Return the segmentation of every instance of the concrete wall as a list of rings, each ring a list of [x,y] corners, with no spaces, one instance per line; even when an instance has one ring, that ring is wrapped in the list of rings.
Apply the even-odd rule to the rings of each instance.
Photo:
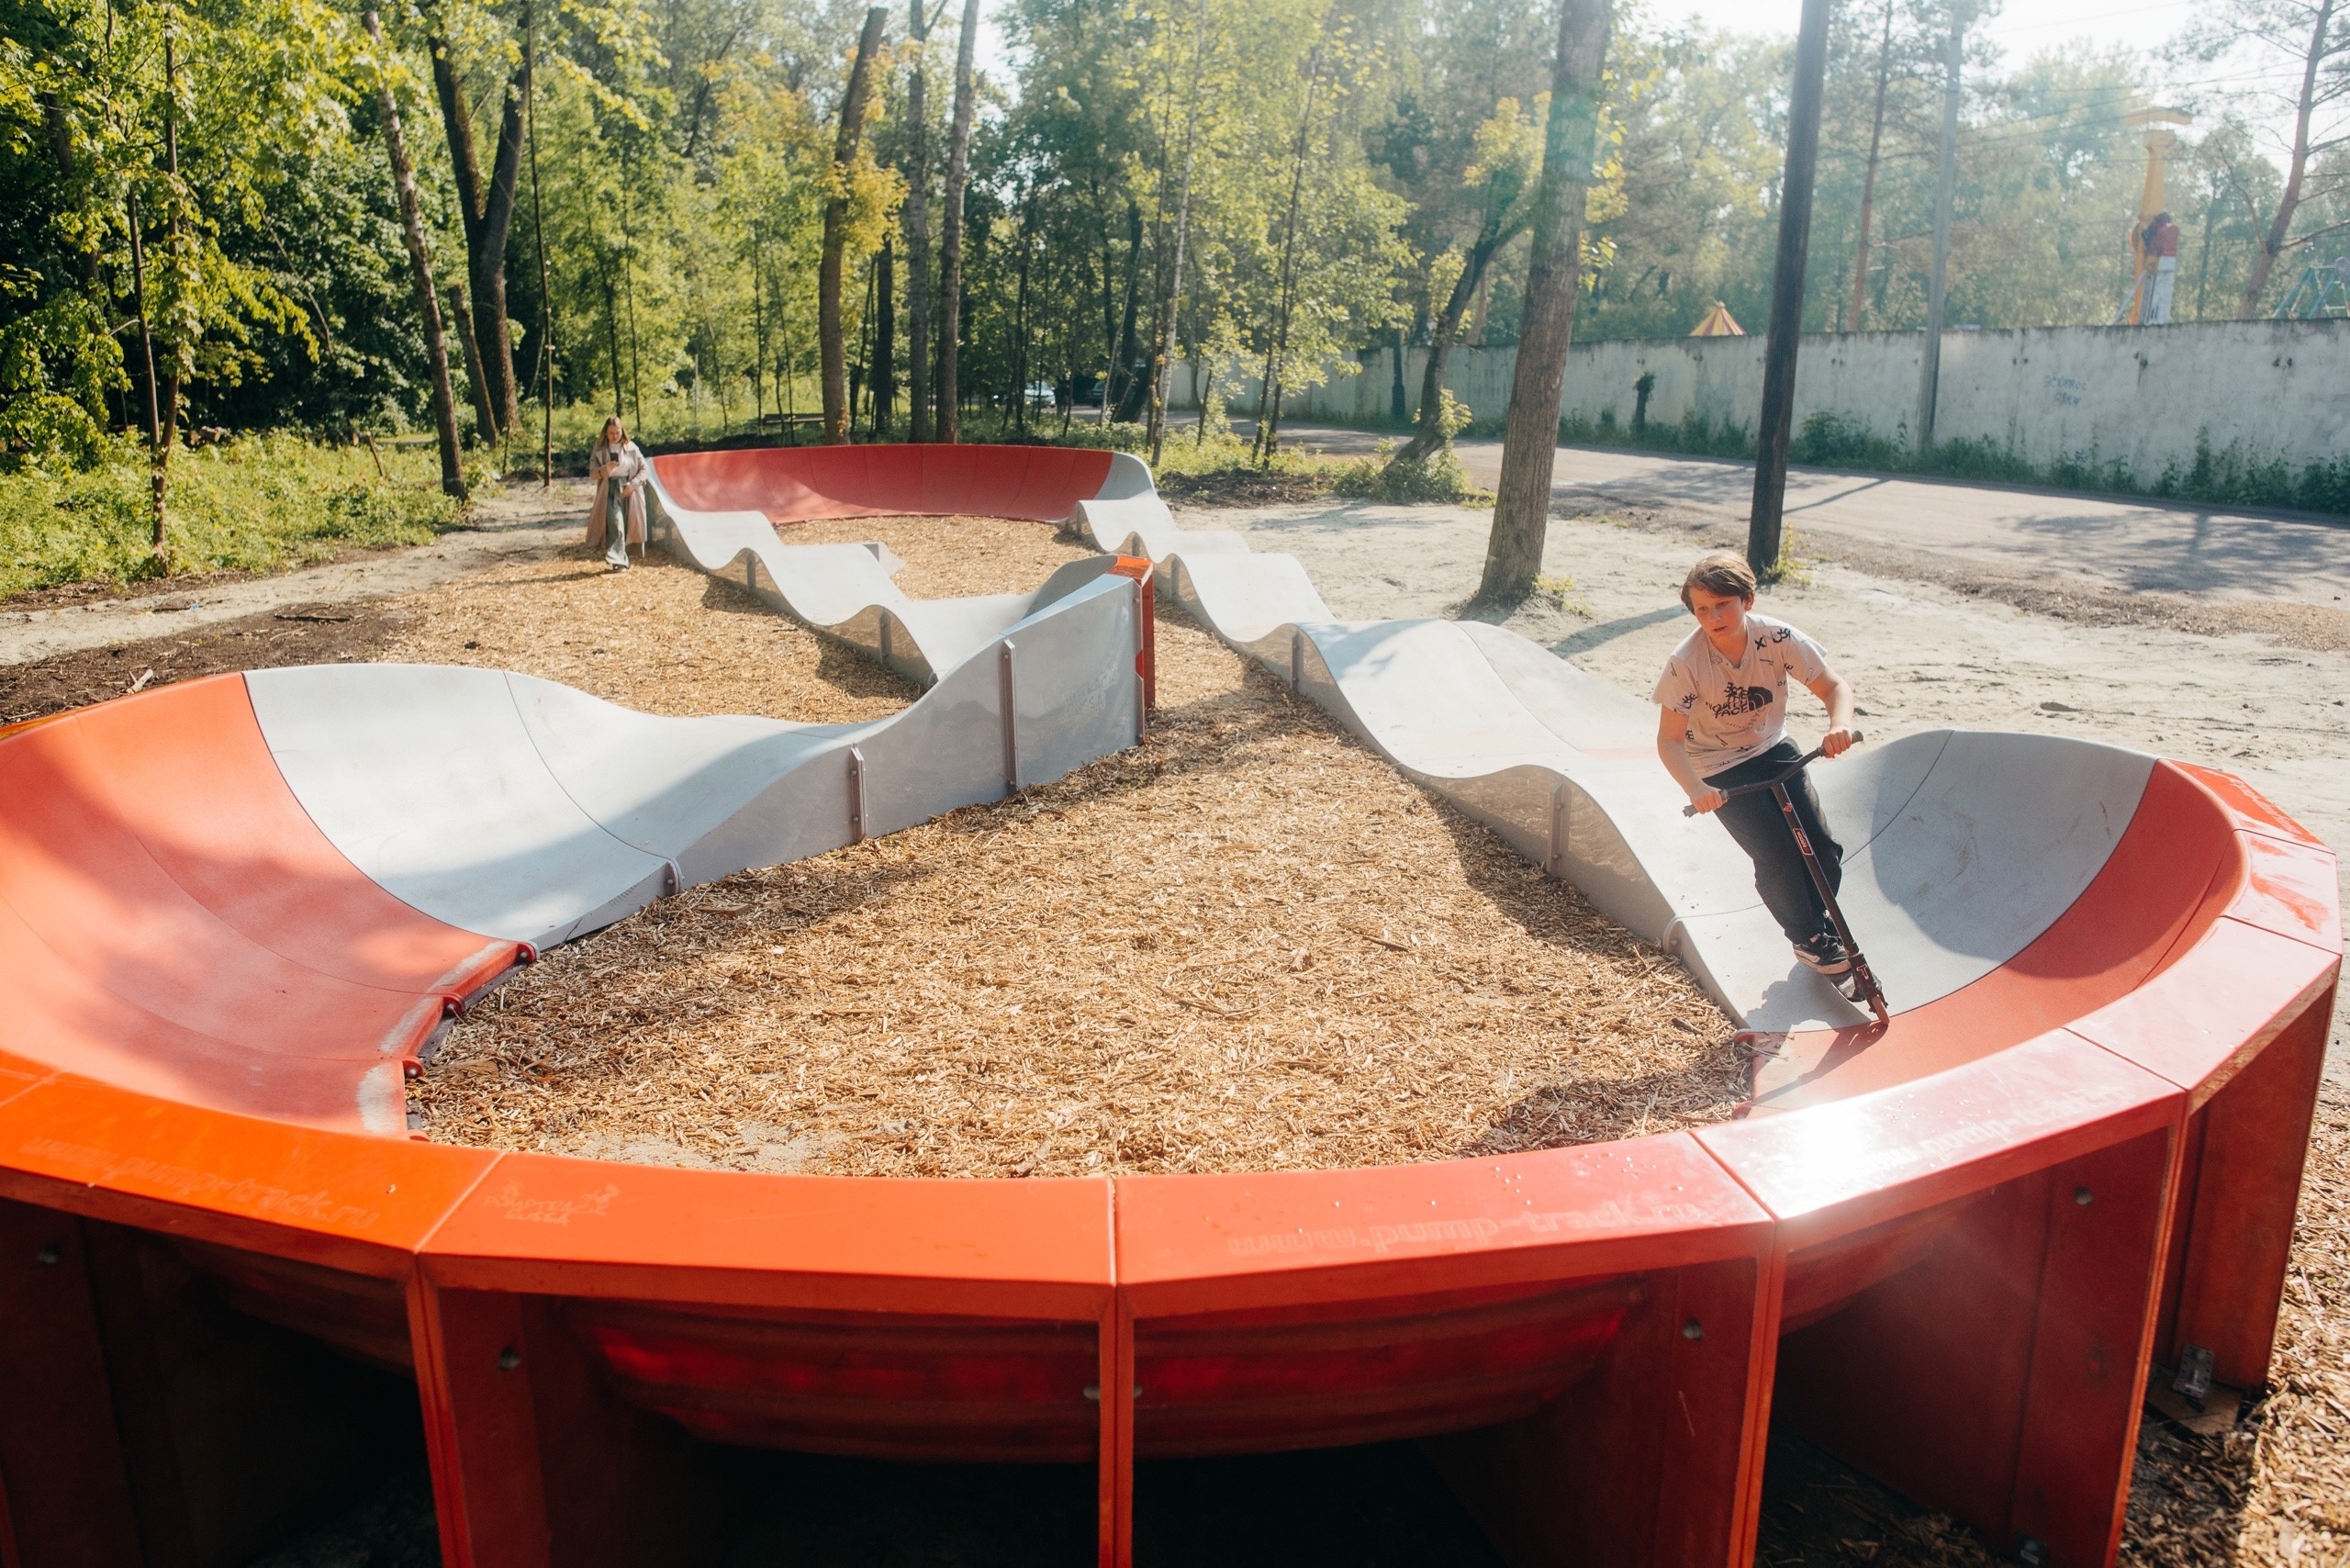
[[[2247,455],[2303,465],[2350,452],[2350,321],[2216,321],[2154,328],[2065,328],[1951,331],[1943,337],[1937,437],[1986,439],[2039,465],[2071,456],[2122,463],[2143,482],[2156,479],[2168,463],[2189,464],[2200,433],[2219,451],[2239,442]],[[1690,414],[1751,431],[1759,405],[1764,341],[1760,333],[1740,338],[1615,341],[1574,345],[1561,398],[1562,414],[1629,424],[1639,375],[1655,373],[1650,421],[1674,425]],[[1888,438],[1908,441],[1916,416],[1920,335],[1916,333],[1809,334],[1801,343],[1795,422],[1824,409]],[[1367,352],[1360,369],[1289,400],[1290,419],[1383,420],[1391,409],[1393,350]],[[1516,350],[1459,348],[1449,358],[1447,384],[1479,419],[1499,419],[1506,404]],[[1406,407],[1416,408],[1426,350],[1406,351]],[[1257,388],[1252,379],[1226,399],[1236,415],[1253,411]],[[1189,374],[1177,378],[1179,399],[1191,392]]]

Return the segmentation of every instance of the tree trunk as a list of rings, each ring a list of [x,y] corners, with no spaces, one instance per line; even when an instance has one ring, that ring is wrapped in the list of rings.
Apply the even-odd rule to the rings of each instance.
[[[1517,231],[1514,229],[1507,232],[1481,237],[1465,257],[1463,269],[1433,326],[1430,336],[1429,356],[1423,372],[1416,431],[1411,440],[1390,463],[1423,462],[1444,446],[1447,439],[1442,428],[1442,394],[1449,351],[1459,335],[1460,324],[1481,287],[1494,256]]]
[[[444,333],[411,167],[384,60],[377,60],[378,93],[388,151],[413,274],[416,297],[424,328],[431,375],[432,397],[442,465],[442,487],[445,493],[462,501],[466,496]],[[364,13],[364,25],[380,55],[386,50],[383,30],[375,9]]]
[[[1863,330],[1874,188],[1880,160],[1880,152],[1889,78],[1891,36],[1894,14],[1893,0],[1886,2],[1869,149],[1859,213],[1857,248],[1851,306],[1851,330],[1856,332]]]
[[[2286,178],[2272,221],[2254,258],[2252,270],[2239,303],[2239,318],[2255,318],[2274,267],[2286,246],[2293,218],[2300,204],[2311,150],[2311,127],[2320,72],[2326,56],[2327,37],[2337,0],[2321,0],[2304,60],[2302,81],[2298,94],[2294,140]]]
[[[907,103],[906,196],[901,220],[907,245],[908,272],[905,286],[908,337],[909,440],[919,443],[931,440],[931,372],[932,368],[929,213],[927,204],[926,84],[923,60],[928,23],[924,0],[909,0],[910,31],[913,44]]]
[[[1276,303],[1276,318],[1261,373],[1254,454],[1260,466],[1269,466],[1277,450],[1283,375],[1292,307],[1297,233],[1301,218],[1302,195],[1321,64],[1321,51],[1318,45],[1309,60],[1299,132],[1293,152],[1292,186],[1289,196]]]
[[[844,443],[849,437],[845,369],[845,348],[841,319],[841,283],[850,180],[863,129],[872,59],[880,48],[886,19],[886,10],[877,6],[867,12],[842,106],[834,162],[833,189],[824,205],[819,282],[819,327],[823,422],[827,442]]]
[[[873,435],[876,440],[885,439],[893,421],[896,387],[896,329],[894,251],[885,242],[876,257],[876,336],[873,369]]]
[[[525,30],[526,93],[524,107],[530,154],[534,243],[542,313],[540,344],[542,371],[543,441],[541,473],[543,489],[552,487],[552,424],[554,403],[553,383],[556,365],[556,307],[553,297],[544,241],[544,228],[536,146],[534,100],[535,31]]]
[[[505,256],[519,189],[525,106],[532,91],[532,53],[527,50],[506,86],[495,159],[487,186],[484,188],[464,85],[438,9],[431,13],[430,44],[435,84],[457,187],[461,219],[467,245],[475,341],[468,363],[480,363],[493,418],[484,440],[506,437],[519,419],[519,402],[506,301]],[[527,36],[534,22],[527,4],[520,20]]]
[[[1532,221],[1532,243],[1494,516],[1483,575],[1474,605],[1497,607],[1514,604],[1530,590],[1540,567],[1547,531],[1563,377],[1579,287],[1583,219],[1595,162],[1612,0],[1561,0],[1552,91],[1546,129],[1545,153]]]
[[[1024,205],[1014,312],[1014,333],[1013,375],[1014,398],[1013,420],[1014,430],[1024,436],[1028,429],[1029,286],[1033,244],[1034,194]]]
[[[476,421],[476,439],[484,444],[495,443],[498,425],[476,344],[474,326],[462,283],[454,279],[446,286],[450,304],[449,323],[454,330],[468,374],[470,400]]]
[[[143,248],[135,188],[126,196],[133,271],[134,304],[136,309],[148,397],[148,416],[147,430],[151,455],[161,443],[160,398],[151,324],[147,307]]]
[[[959,339],[962,319],[964,206],[968,176],[969,145],[975,111],[973,65],[980,0],[966,0],[958,43],[942,230],[938,440],[952,444],[959,439]]]
[[[1147,450],[1154,467],[1160,461],[1163,446],[1167,399],[1182,287],[1192,203],[1196,128],[1203,71],[1207,0],[1199,0],[1194,19],[1193,60],[1187,98],[1182,166],[1169,288],[1153,342]]]
[[[166,343],[168,359],[160,391],[160,411],[151,450],[151,557],[160,564],[167,557],[169,461],[176,437],[176,419],[181,380],[180,370],[187,347],[174,340]],[[180,191],[176,136],[176,80],[175,20],[168,5],[164,10],[163,46],[165,78],[162,121],[170,196],[165,209],[167,255],[174,268],[180,266]]]
[[[1143,378],[1135,374],[1137,353],[1137,314],[1140,265],[1144,252],[1142,216],[1137,203],[1130,197],[1126,206],[1129,251],[1117,350],[1113,373],[1117,390],[1114,418],[1117,422],[1133,423],[1140,417],[1147,388]]]

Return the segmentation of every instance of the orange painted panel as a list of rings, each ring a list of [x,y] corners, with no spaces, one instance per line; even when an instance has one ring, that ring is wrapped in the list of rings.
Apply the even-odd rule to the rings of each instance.
[[[2311,943],[2329,952],[2340,953],[2343,942],[2337,864],[2333,853],[2320,846],[2263,834],[2244,833],[2239,838],[2246,861],[2246,880],[2227,910],[2232,918]]]
[[[1806,1247],[2004,1182],[2010,1178],[2175,1122],[2182,1110],[2177,1088],[2072,1034],[2060,1030],[1928,1079],[1779,1116],[1758,1116],[1702,1130],[1695,1135],[1783,1225],[1780,1238],[1790,1249]]]
[[[1339,1170],[1125,1178],[1117,1184],[1120,1286],[1138,1316],[1402,1294],[1439,1282],[1452,1288],[1568,1279],[1759,1254],[1768,1242],[1762,1210],[1685,1135],[1678,1134],[1497,1158]]]
[[[2242,831],[2271,834],[2323,849],[2324,842],[2240,778],[2220,770],[2187,763],[2166,761],[2161,766],[2173,768],[2200,786],[2228,815],[2232,824]]]
[[[1110,453],[1038,447],[889,445],[746,449],[666,455],[656,462],[664,487],[680,505],[697,510],[759,510],[777,523],[876,514],[980,514],[1058,521],[1069,517],[1077,501],[1097,495],[1113,463]]]
[[[2073,1023],[2072,1031],[2190,1092],[2191,1104],[2201,1105],[2293,1018],[2333,988],[2340,956],[2228,918],[2213,925],[2188,958],[2145,984]]]
[[[362,1273],[397,1275],[411,1252],[498,1158],[490,1152],[334,1132],[174,1104],[104,1084],[62,1075],[0,1106],[0,1194],[119,1223]]]
[[[743,1305],[1098,1318],[1111,1289],[1110,1183],[1096,1180],[998,1182],[772,1176],[664,1169],[513,1154],[460,1207],[425,1249],[431,1276],[442,1285]]]

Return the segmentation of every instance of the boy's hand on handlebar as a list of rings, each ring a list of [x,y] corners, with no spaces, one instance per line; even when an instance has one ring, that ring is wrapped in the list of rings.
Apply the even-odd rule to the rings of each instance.
[[[1690,805],[1685,814],[1700,814],[1715,812],[1726,803],[1728,798],[1721,790],[1707,790],[1692,797]]]
[[[1845,728],[1830,730],[1822,738],[1821,748],[1824,756],[1830,759],[1837,758],[1860,741],[1861,737],[1857,732]]]

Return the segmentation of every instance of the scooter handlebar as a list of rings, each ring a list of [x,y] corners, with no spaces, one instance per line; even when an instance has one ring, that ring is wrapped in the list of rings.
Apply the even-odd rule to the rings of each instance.
[[[1737,787],[1723,792],[1726,800],[1767,790],[1799,772],[1811,762],[1821,757],[1824,752],[1823,746],[1807,753],[1789,767],[1772,778]],[[1695,804],[1685,804],[1681,812],[1686,818],[1693,818],[1700,814]],[[1865,738],[1864,733],[1857,730],[1852,733],[1852,744],[1861,744]]]

